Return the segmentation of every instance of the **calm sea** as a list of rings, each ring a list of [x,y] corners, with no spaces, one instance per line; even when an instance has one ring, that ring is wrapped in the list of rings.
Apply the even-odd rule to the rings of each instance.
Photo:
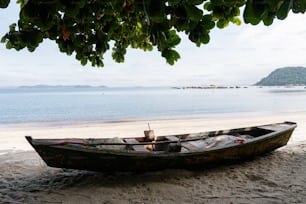
[[[306,111],[306,89],[303,87],[295,87],[291,88],[281,87],[268,87],[260,88],[256,87],[225,89],[176,89],[168,87],[158,88],[117,88],[95,87],[26,87],[22,88],[0,88],[0,124],[49,121],[76,120],[103,120],[108,121],[128,119],[148,119],[157,118],[190,117],[198,117],[210,115],[227,114],[269,112],[275,113],[286,112]]]

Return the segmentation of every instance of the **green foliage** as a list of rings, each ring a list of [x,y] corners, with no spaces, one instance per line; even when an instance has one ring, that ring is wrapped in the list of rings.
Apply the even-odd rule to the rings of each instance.
[[[241,8],[245,4],[245,0],[230,0],[226,1],[220,0],[211,0],[211,1],[204,4],[204,9],[205,9],[212,12],[212,14],[213,20],[217,22],[217,27],[220,28],[224,28],[229,25],[230,22],[240,25],[242,23],[241,22],[238,17],[240,16],[240,6]]]
[[[281,20],[285,19],[288,15],[288,14],[291,10],[295,13],[304,13],[306,9],[306,0],[248,0],[246,4],[244,15],[244,21],[247,23],[251,23],[252,25],[256,25],[262,21],[263,21],[265,25],[270,25],[272,24],[274,19],[277,18]]]
[[[26,48],[30,51],[34,51],[45,38],[56,42],[61,52],[72,55],[83,65],[89,63],[93,66],[104,67],[103,56],[107,51],[112,50],[112,57],[117,62],[123,62],[128,47],[150,51],[156,48],[170,65],[174,64],[181,56],[174,50],[181,40],[177,32],[183,32],[197,47],[210,42],[210,31],[215,28],[224,28],[231,23],[241,25],[240,12],[244,7],[243,17],[244,22],[256,25],[262,21],[265,25],[271,25],[275,18],[285,19],[291,10],[295,13],[304,13],[306,8],[306,0],[102,0],[38,0],[16,0],[20,5],[19,21],[11,25],[8,32],[2,37],[1,42],[6,44],[6,48],[20,50]],[[6,8],[11,0],[0,0],[0,8]]]
[[[0,0],[0,8],[7,8],[10,2],[10,0]]]
[[[306,68],[302,67],[284,67],[286,68],[281,68],[277,69],[261,80],[254,85],[265,86],[277,86],[296,85],[306,85]]]

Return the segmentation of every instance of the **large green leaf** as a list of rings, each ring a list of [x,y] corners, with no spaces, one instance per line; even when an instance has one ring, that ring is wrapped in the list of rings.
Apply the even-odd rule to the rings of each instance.
[[[292,7],[292,0],[285,0],[278,10],[277,10],[276,14],[277,18],[281,20],[285,19],[288,15],[288,14]]]
[[[10,2],[10,0],[0,0],[0,8],[7,8]]]
[[[251,23],[253,25],[257,25],[261,20],[262,19],[257,17],[259,16],[255,13],[253,2],[252,0],[248,1],[247,1],[243,15],[244,21],[247,23]]]
[[[201,20],[203,15],[203,11],[196,7],[197,6],[191,5],[186,5],[185,8],[188,16],[190,20],[195,21],[197,22]]]

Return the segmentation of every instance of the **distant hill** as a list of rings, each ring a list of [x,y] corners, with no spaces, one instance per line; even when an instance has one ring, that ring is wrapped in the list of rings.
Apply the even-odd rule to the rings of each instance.
[[[296,85],[306,85],[306,68],[304,67],[285,67],[283,68],[279,68],[275,70],[266,77],[262,79],[254,85],[263,86],[277,86]]]

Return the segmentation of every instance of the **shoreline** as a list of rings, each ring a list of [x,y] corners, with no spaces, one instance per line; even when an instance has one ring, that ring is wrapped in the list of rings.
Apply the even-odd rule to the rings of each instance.
[[[287,121],[296,122],[298,126],[288,144],[305,141],[302,133],[306,128],[306,124],[304,124],[306,120],[306,113],[302,112],[294,113],[277,113],[273,114],[267,113],[260,113],[252,115],[247,114],[245,115],[238,114],[234,116],[225,114],[202,117],[174,118],[168,119],[163,118],[157,119],[135,120],[124,120],[107,122],[98,120],[92,121],[61,121],[15,124],[4,126],[0,126],[0,150],[8,150],[12,149],[19,150],[33,150],[23,137],[28,135],[37,138],[84,138],[127,137],[143,136],[143,131],[149,127],[147,125],[149,121],[151,127],[157,136],[164,135],[201,132],[225,129],[230,129],[250,126],[254,126]]]
[[[306,115],[306,109],[305,111],[275,112],[262,111],[252,112],[244,112],[222,113],[215,113],[199,115],[174,116],[149,117],[147,118],[122,118],[106,120],[107,119],[84,119],[54,120],[40,121],[20,122],[4,123],[0,124],[0,130],[5,128],[32,127],[59,127],[80,126],[88,125],[107,124],[125,123],[134,122],[138,122],[145,121],[143,122],[158,121],[164,121],[187,120],[196,120],[205,119],[203,120],[216,119],[235,118],[239,117],[246,118],[257,117],[282,116],[289,115],[287,116],[298,115]]]

